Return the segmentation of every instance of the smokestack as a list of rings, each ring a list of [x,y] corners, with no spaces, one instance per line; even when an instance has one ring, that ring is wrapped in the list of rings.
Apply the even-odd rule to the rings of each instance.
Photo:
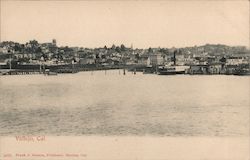
[[[174,53],[173,62],[174,60],[174,65],[176,65],[176,54],[177,50],[175,50]]]

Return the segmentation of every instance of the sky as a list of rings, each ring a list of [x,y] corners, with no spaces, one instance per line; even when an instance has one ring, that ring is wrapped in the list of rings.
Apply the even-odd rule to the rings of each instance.
[[[0,40],[3,41],[9,40],[24,43],[29,41],[35,39],[42,43],[47,42],[51,42],[53,38],[57,40],[58,46],[69,46],[90,47],[90,48],[107,46],[124,44],[129,47],[133,44],[133,48],[166,47],[180,47],[209,44],[243,45],[249,47],[249,1],[245,0],[226,1],[208,1],[204,0],[174,1],[169,0],[163,1],[80,1],[21,1],[1,0],[1,31]]]

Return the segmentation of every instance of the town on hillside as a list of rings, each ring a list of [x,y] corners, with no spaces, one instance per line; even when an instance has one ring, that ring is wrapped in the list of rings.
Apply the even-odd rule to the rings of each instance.
[[[170,48],[151,48],[143,49],[133,48],[133,44],[129,47],[122,44],[118,46],[113,44],[110,48],[106,46],[99,48],[89,48],[79,47],[57,46],[56,39],[53,39],[52,42],[46,43],[40,43],[36,40],[32,40],[24,44],[11,41],[4,41],[0,43],[0,75],[22,74],[61,73],[76,73],[80,71],[98,70],[117,69],[125,69],[135,73],[140,71],[146,74],[147,73],[163,75],[184,74],[216,74],[239,75],[250,75],[249,69],[250,63],[250,50],[244,46],[230,46],[219,44],[207,44],[200,46],[177,48],[174,47]]]

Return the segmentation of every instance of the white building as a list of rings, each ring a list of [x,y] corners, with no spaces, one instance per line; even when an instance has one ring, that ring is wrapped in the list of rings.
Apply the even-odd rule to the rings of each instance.
[[[158,53],[156,54],[150,54],[148,58],[148,62],[147,65],[150,66],[163,65],[165,60],[164,61],[164,56],[163,58],[162,54]]]
[[[243,57],[229,57],[228,59],[227,57],[226,64],[227,65],[235,65],[244,64],[244,62],[245,62]]]

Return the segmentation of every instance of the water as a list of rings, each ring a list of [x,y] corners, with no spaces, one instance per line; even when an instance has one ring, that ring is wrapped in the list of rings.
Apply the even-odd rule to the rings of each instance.
[[[122,71],[114,70],[106,72],[102,71],[88,72],[83,72],[75,74],[67,74],[55,76],[32,75],[16,76],[0,76],[0,135],[72,135],[76,136],[81,135],[127,135],[176,136],[249,136],[250,77],[216,75],[210,76],[193,76],[187,75],[165,76],[136,74],[128,73],[124,76]]]

